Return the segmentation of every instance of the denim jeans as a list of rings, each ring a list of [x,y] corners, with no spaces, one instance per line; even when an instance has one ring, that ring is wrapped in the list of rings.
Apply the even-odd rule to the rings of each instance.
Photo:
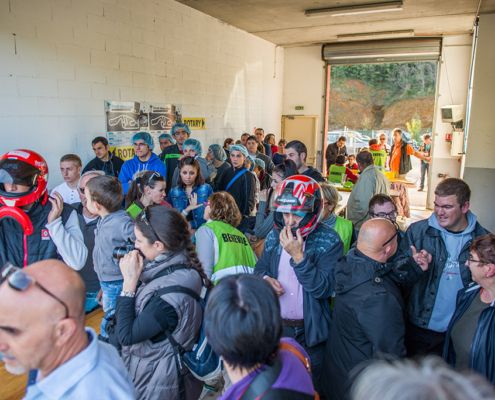
[[[100,336],[107,338],[108,336],[106,332],[106,326],[110,317],[115,313],[116,302],[119,295],[122,290],[123,284],[123,280],[118,280],[116,281],[100,282],[101,287],[102,291],[102,300],[104,315],[101,322],[100,331]]]
[[[424,185],[426,174],[429,170],[429,163],[427,163],[421,162],[421,176],[419,188],[422,189],[424,189]]]
[[[305,350],[310,357],[313,383],[318,393],[323,393],[321,382],[323,370],[323,364],[325,352],[325,342],[312,346],[307,346],[305,338],[305,331],[304,327],[290,327],[284,325],[282,336],[285,337],[290,337],[296,340]]]
[[[97,296],[99,292],[86,292],[85,307],[85,314],[89,313],[99,307],[99,302],[98,304]]]

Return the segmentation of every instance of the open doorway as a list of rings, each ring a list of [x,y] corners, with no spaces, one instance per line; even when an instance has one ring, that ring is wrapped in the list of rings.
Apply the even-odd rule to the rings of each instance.
[[[377,139],[380,145],[380,137],[385,136],[388,153],[393,143],[393,128],[401,128],[407,140],[416,151],[425,152],[432,146],[424,146],[424,138],[431,137],[434,113],[437,72],[437,61],[411,61],[409,62],[362,63],[327,65],[327,94],[328,98],[326,119],[328,126],[325,139],[327,143],[334,143],[341,135],[347,138],[346,146],[349,154],[355,154],[363,148],[368,148],[370,139]],[[411,155],[412,170],[406,175],[409,204],[412,209],[425,209],[429,167],[420,165],[426,163]],[[421,188],[422,169],[425,178]]]

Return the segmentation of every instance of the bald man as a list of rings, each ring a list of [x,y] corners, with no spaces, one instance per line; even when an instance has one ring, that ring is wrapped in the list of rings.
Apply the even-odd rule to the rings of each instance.
[[[4,267],[0,272],[0,356],[8,372],[19,375],[33,370],[37,381],[28,387],[25,399],[134,399],[134,387],[117,352],[112,346],[98,341],[95,333],[92,329],[84,328],[84,307],[85,289],[82,281],[78,274],[61,261],[55,260],[45,260],[33,264],[22,270],[11,266]]]
[[[389,354],[395,357],[405,357],[404,333],[405,335],[404,306],[400,291],[394,282],[391,272],[391,266],[386,263],[397,251],[397,230],[392,222],[384,218],[376,218],[364,222],[360,229],[357,244],[337,265],[335,275],[335,285],[336,291],[333,315],[329,338],[327,342],[325,363],[328,377],[325,391],[329,399],[344,399],[352,382],[350,372],[361,363],[377,357],[381,354]]]

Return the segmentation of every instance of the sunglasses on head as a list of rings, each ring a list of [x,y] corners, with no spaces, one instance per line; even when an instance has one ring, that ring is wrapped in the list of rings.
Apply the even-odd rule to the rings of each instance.
[[[5,281],[7,281],[8,285],[13,289],[20,292],[23,292],[29,289],[29,287],[33,285],[37,287],[45,293],[51,297],[63,306],[65,311],[65,319],[69,317],[69,309],[66,303],[39,283],[31,276],[29,275],[20,268],[15,266],[10,263],[6,263],[0,271],[0,285]]]
[[[149,227],[156,240],[157,241],[161,241],[159,237],[153,227],[150,222],[150,218],[148,214],[149,207],[146,207],[141,213],[138,217],[145,225]]]

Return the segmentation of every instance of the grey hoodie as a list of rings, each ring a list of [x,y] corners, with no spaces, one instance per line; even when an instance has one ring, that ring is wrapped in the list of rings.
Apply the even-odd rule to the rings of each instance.
[[[445,332],[456,308],[456,302],[457,292],[464,287],[461,276],[458,259],[462,249],[471,239],[476,223],[476,217],[472,212],[467,213],[468,226],[461,232],[457,233],[451,232],[440,226],[434,213],[428,220],[429,226],[440,231],[444,243],[448,254],[448,258],[443,269],[431,317],[428,325],[428,329],[440,332]]]
[[[93,252],[93,264],[99,280],[102,282],[121,280],[122,277],[119,266],[112,254],[115,247],[125,245],[128,240],[135,241],[134,228],[134,222],[124,210],[119,210],[106,216],[98,222],[95,232],[95,244]]]

